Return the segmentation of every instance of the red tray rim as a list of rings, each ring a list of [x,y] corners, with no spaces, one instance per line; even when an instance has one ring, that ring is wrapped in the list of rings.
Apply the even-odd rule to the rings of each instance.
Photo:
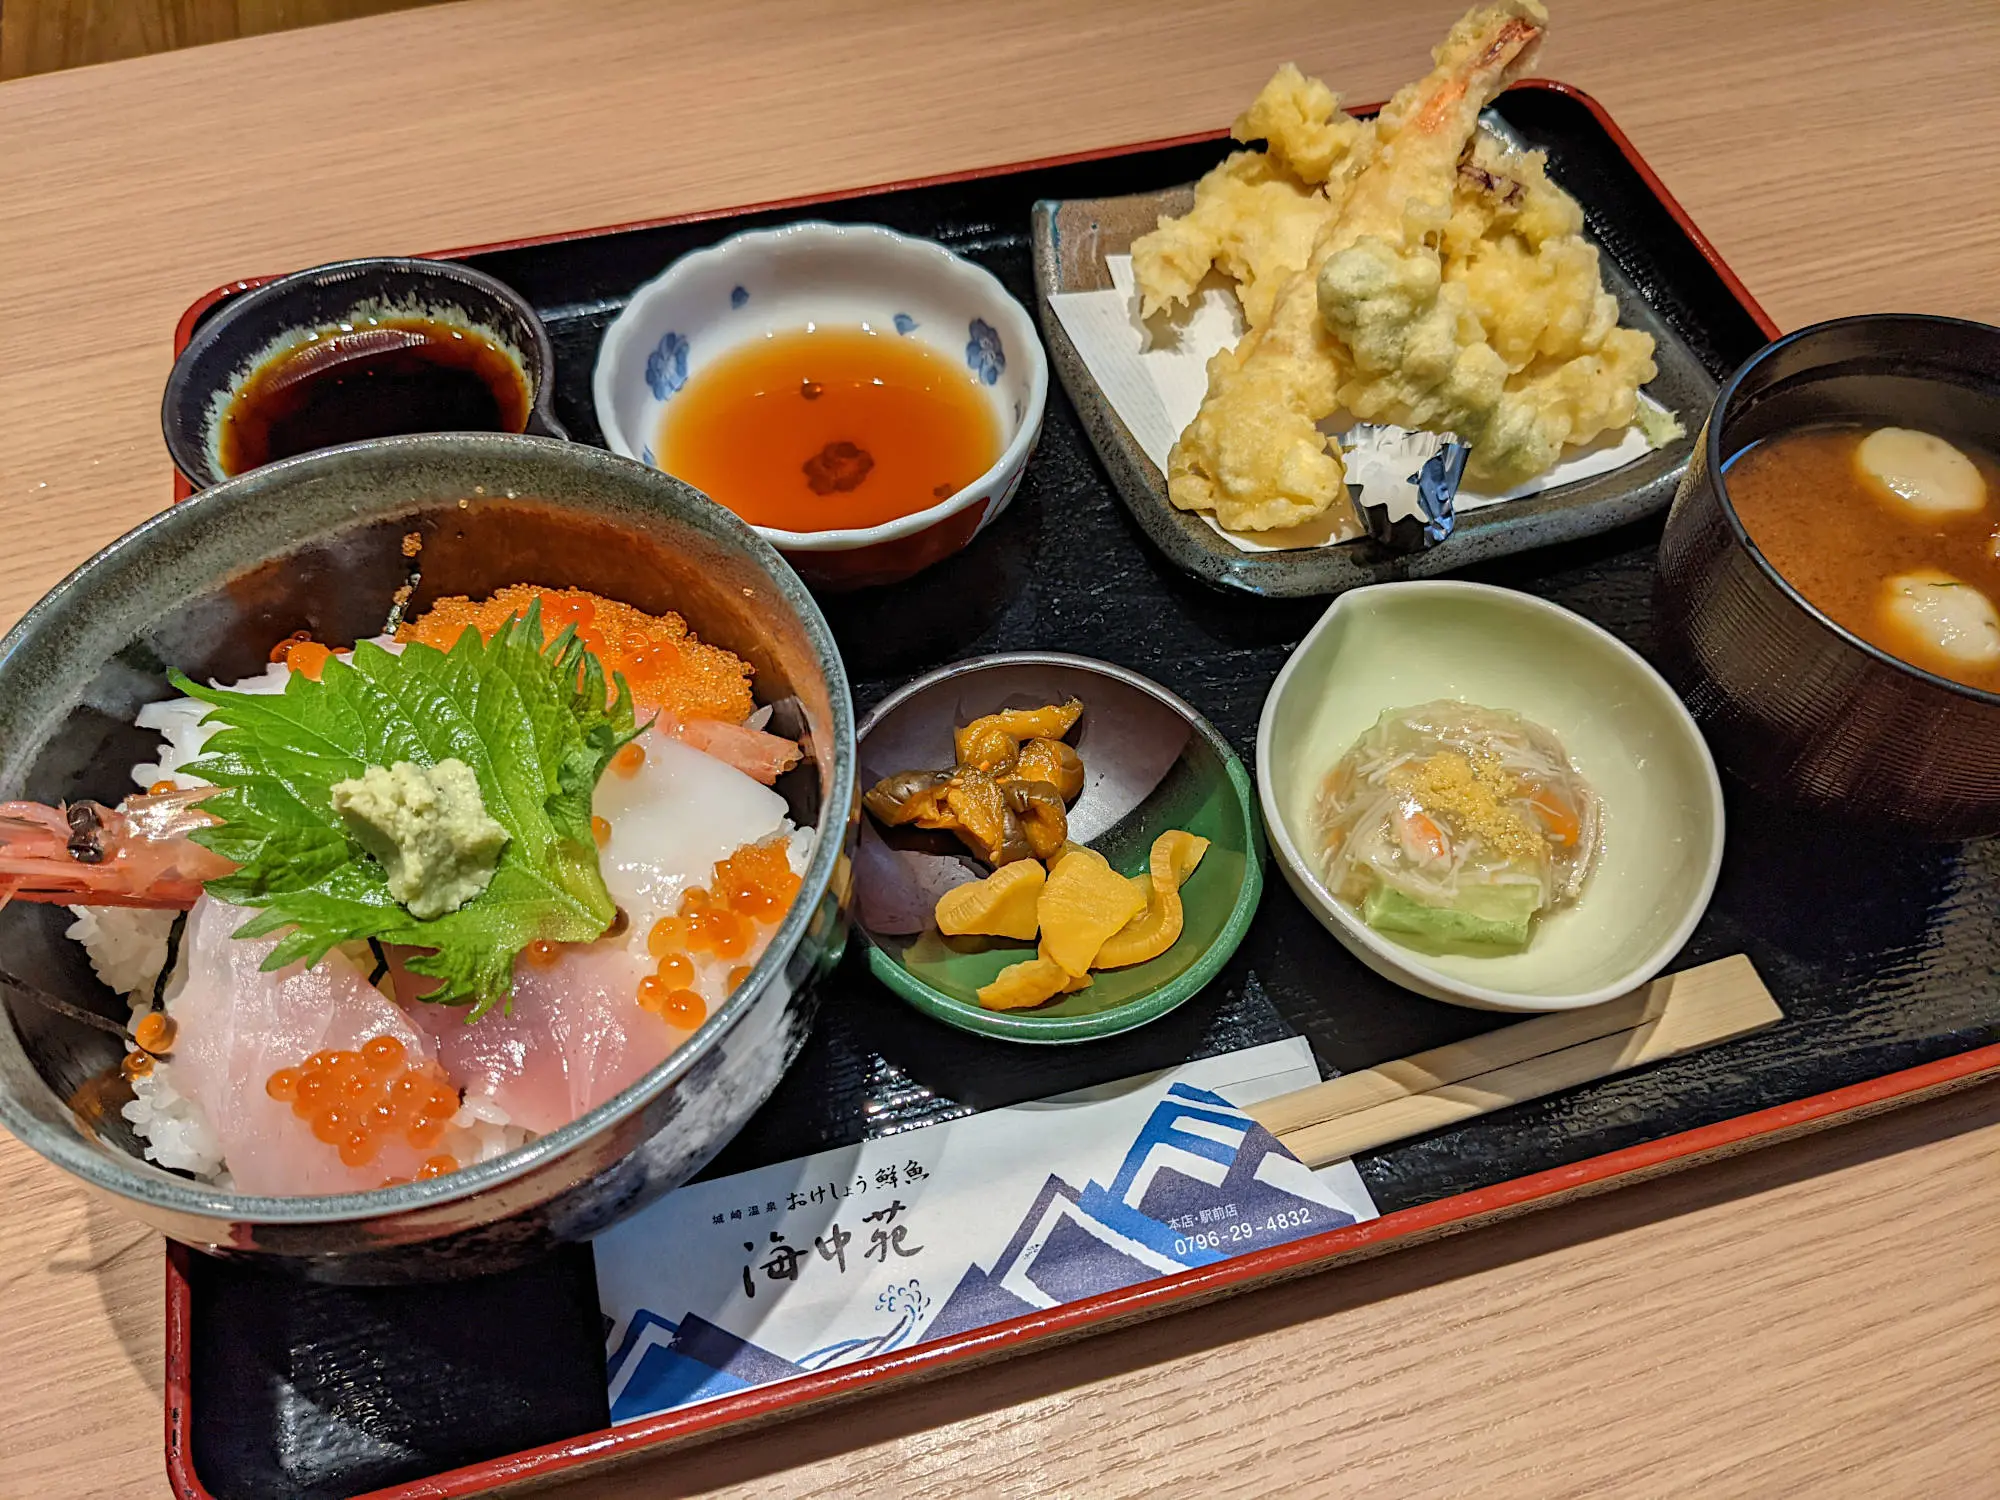
[[[778,210],[797,209],[900,190],[972,181],[1225,139],[1230,132],[1218,129],[873,184],[624,222],[616,224],[419,253],[420,259],[451,259]],[[1777,338],[1781,331],[1596,98],[1579,87],[1554,79],[1534,77],[1516,81],[1506,92],[1532,89],[1563,95],[1585,107],[1734,298],[1769,340]],[[176,357],[184,350],[201,318],[220,300],[266,284],[287,273],[271,273],[230,280],[205,292],[185,309],[176,325],[172,349]],[[173,495],[176,503],[193,493],[188,480],[176,470]],[[1379,102],[1352,110],[1357,115],[1372,115],[1382,107]]]
[[[1592,1191],[1604,1190],[1974,1083],[2000,1071],[1998,1044],[1405,1210],[1373,1220],[863,1361],[370,1492],[354,1500],[455,1500],[700,1440],[897,1385],[1004,1358],[1050,1340],[1109,1328],[1422,1241]],[[851,188],[425,253],[422,258],[448,259],[783,209],[797,209],[903,189],[953,184],[1224,139],[1227,131],[1213,130]],[[216,1500],[195,1472],[192,1454],[191,1317],[187,1247],[167,1245],[164,1415],[166,1472],[178,1500]],[[1599,102],[1580,87],[1533,77],[1512,86],[1563,94],[1586,108],[1742,308],[1769,339],[1781,332]],[[183,350],[201,317],[221,299],[278,279],[277,273],[228,281],[193,301],[176,324],[174,352]],[[184,477],[175,473],[176,501],[192,492]]]

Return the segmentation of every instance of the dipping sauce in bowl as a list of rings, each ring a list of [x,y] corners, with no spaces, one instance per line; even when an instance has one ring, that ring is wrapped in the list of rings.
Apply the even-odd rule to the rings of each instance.
[[[1725,469],[1730,497],[1751,540],[1784,577],[1829,618],[1882,651],[1969,686],[2000,692],[2000,512],[2000,462],[1977,449],[1911,428],[1841,424],[1788,432],[1762,440],[1735,457]]]
[[[554,353],[535,309],[506,283],[457,261],[370,257],[315,267],[250,288],[221,293],[200,316],[169,375],[162,401],[162,431],[175,465],[194,490],[326,447],[423,432],[496,432],[568,437],[551,410]]]
[[[729,351],[694,375],[661,415],[657,453],[659,465],[712,497],[753,525],[798,532],[875,526],[928,509],[979,479],[996,461],[1002,446],[998,424],[973,371],[952,365],[924,343],[864,327],[810,326],[766,335]]]
[[[397,434],[448,431],[523,432],[531,406],[529,383],[518,358],[487,334],[434,318],[387,318],[317,330],[259,364],[229,399],[216,437],[223,474],[235,476],[278,459],[344,443]]]
[[[679,476],[748,522],[818,591],[844,591],[904,580],[966,548],[1006,510],[1018,492],[1042,428],[1048,382],[1047,361],[1032,317],[989,270],[939,244],[874,225],[807,221],[739,233],[680,256],[637,290],[604,333],[591,378],[595,416],[610,451]]]

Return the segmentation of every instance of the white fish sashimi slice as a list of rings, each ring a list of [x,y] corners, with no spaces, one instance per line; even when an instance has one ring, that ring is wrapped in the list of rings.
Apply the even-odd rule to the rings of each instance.
[[[231,934],[255,913],[203,896],[189,912],[180,965],[165,1000],[177,1027],[170,1061],[175,1087],[201,1107],[220,1142],[236,1191],[253,1194],[304,1195],[360,1191],[379,1187],[388,1176],[411,1176],[429,1154],[400,1141],[385,1144],[375,1160],[358,1169],[342,1163],[335,1146],[319,1141],[286,1103],[268,1097],[265,1085],[271,1074],[322,1049],[355,1049],[374,1036],[395,1035],[415,1063],[434,1057],[434,1049],[401,1009],[336,950],[308,970],[296,965],[270,974],[259,968],[278,938],[237,940]]]

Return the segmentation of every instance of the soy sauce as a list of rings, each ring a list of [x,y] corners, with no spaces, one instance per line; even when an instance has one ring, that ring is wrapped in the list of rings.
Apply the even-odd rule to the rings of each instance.
[[[422,318],[396,318],[320,335],[278,354],[256,369],[233,396],[221,423],[218,455],[224,474],[235,475],[276,460],[328,446],[403,433],[455,431],[524,431],[531,402],[527,379],[515,357],[491,339],[471,329]]]

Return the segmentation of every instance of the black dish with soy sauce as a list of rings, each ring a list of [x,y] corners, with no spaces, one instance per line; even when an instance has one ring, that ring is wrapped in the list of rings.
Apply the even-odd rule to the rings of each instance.
[[[489,275],[449,262],[382,258],[334,263],[278,279],[224,304],[199,326],[168,378],[162,413],[164,437],[176,465],[196,489],[288,457],[346,443],[415,432],[468,431],[521,432],[567,437],[547,407],[554,360],[546,333],[533,309],[510,288]]]

